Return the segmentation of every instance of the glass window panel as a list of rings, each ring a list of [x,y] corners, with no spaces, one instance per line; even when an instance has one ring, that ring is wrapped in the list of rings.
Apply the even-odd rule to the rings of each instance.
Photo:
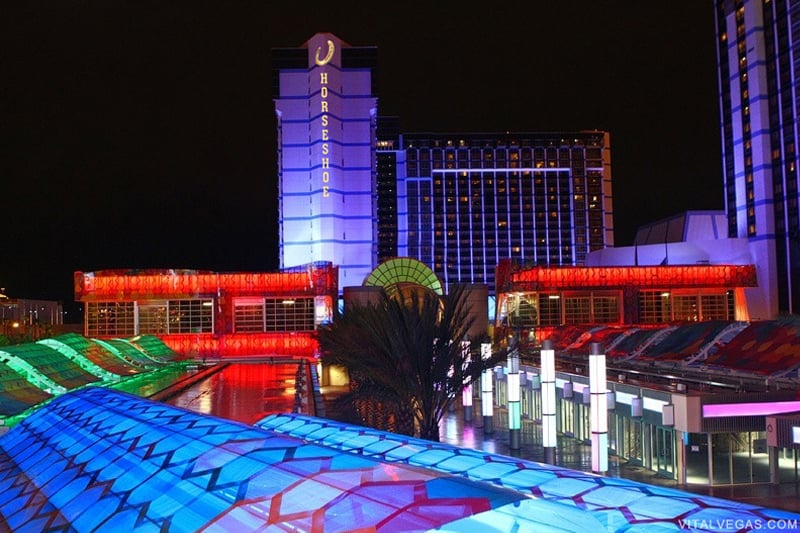
[[[88,302],[86,310],[87,316],[86,320],[87,334],[89,337],[96,336],[102,337],[109,336],[130,336],[135,335],[134,320],[134,302]]]
[[[139,334],[163,334],[168,332],[168,324],[167,301],[154,301],[139,304],[138,308],[139,320]]]
[[[173,300],[169,301],[169,333],[209,333],[213,332],[213,304],[212,300]]]
[[[314,330],[314,302],[313,298],[298,298],[294,299],[265,299],[265,324],[267,332],[288,331],[309,331]]]

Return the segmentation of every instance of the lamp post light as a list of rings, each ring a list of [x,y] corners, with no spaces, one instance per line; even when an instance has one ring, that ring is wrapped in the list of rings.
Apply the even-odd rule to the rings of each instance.
[[[473,391],[471,381],[464,386],[462,390],[462,404],[465,422],[471,422],[473,417]],[[463,369],[465,372],[471,362],[471,344],[468,338],[462,341]]]
[[[606,363],[606,357],[599,343],[592,343],[589,358],[590,401],[592,466],[593,472],[602,473],[608,471],[608,429]]]
[[[519,347],[516,341],[509,353],[507,361],[507,398],[508,408],[509,446],[511,450],[519,450],[521,438],[521,407],[520,402]]]
[[[493,368],[487,368],[482,372],[481,381],[481,406],[483,418],[484,434],[488,435],[493,434],[493,406],[494,402],[493,389]],[[481,358],[485,361],[491,359],[491,343],[481,343]]]
[[[552,340],[547,340],[543,341],[541,352],[541,380],[543,445],[545,454],[545,461],[551,464],[555,462],[555,450],[557,445],[556,434],[556,393],[555,370],[555,353]]]

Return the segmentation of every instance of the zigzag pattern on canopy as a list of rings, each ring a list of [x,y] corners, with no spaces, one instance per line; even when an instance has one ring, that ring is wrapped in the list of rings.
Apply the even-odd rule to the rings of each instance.
[[[694,530],[686,524],[730,523],[783,523],[798,523],[800,515],[711,497],[702,496],[674,489],[658,487],[619,478],[610,478],[539,463],[419,439],[297,414],[277,414],[264,418],[256,426],[362,457],[369,457],[397,464],[413,465],[517,490],[536,498],[560,504],[566,509],[579,510],[603,526],[598,529],[572,530],[577,531],[667,531]],[[561,525],[555,516],[550,524],[554,528]],[[492,522],[488,522],[482,532],[491,530]],[[569,525],[563,525],[564,530],[571,531]],[[516,529],[496,529],[500,531],[512,531]]]
[[[423,531],[444,527],[464,531],[540,531],[558,524],[560,531],[601,531],[602,523],[570,506],[542,499],[532,499],[520,492],[425,468],[365,457],[251,426],[202,415],[106,389],[90,388],[61,396],[0,438],[0,529],[106,531],[161,530],[197,531],[208,528],[219,531],[298,530],[314,532],[354,530],[371,531]]]

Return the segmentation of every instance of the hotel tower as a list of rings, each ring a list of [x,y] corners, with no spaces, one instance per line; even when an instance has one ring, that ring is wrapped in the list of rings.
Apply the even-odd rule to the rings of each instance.
[[[373,93],[375,48],[354,48],[332,34],[319,33],[299,48],[273,50],[273,86],[278,133],[279,235],[280,267],[285,268],[322,261],[329,261],[339,266],[339,286],[359,285],[377,264],[376,211],[377,207],[375,147],[377,100]]]
[[[800,95],[795,74],[800,64],[800,0],[715,0],[719,82],[725,204],[729,238],[748,238],[758,272],[758,281],[767,305],[764,317],[800,312],[800,217],[798,183],[798,158]]]
[[[375,84],[376,48],[351,46],[332,34],[320,33],[300,47],[273,50],[273,74],[278,133],[280,265],[285,268],[327,260],[339,266],[339,287],[359,285],[379,262],[404,255],[419,260],[433,270],[447,286],[454,284],[485,284],[494,289],[495,268],[501,260],[510,258],[527,265],[583,265],[588,253],[613,245],[613,220],[609,133],[600,131],[536,133],[402,133],[396,117],[378,117]]]

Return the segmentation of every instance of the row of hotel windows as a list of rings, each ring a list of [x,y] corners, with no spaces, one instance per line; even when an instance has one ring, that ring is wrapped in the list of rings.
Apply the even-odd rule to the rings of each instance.
[[[214,333],[214,303],[212,299],[188,299],[135,302],[87,302],[86,315],[86,336],[117,336],[122,337],[143,334],[161,334]],[[234,302],[233,325],[234,332],[265,332],[310,331],[315,329],[315,303],[313,298],[248,298]]]
[[[500,317],[502,325],[525,327],[586,324],[623,323],[621,295],[617,290],[576,294],[554,293],[528,293],[508,296],[505,302],[501,303]],[[732,320],[734,316],[734,299],[732,291],[701,291],[693,290],[667,291],[640,291],[638,302],[638,323],[662,323],[676,321]]]
[[[518,169],[525,174],[538,169],[570,169],[577,176],[585,175],[583,161],[549,161],[546,165],[542,162],[536,162],[535,167],[528,161],[519,162],[515,161],[499,161],[482,163],[474,161],[460,160],[456,162],[451,161],[443,162],[439,161],[427,162],[406,161],[406,176],[411,177],[426,177],[431,175],[433,171],[448,169],[490,169],[503,168]],[[597,161],[588,161],[587,165],[589,169],[596,170],[602,168],[602,164]]]
[[[469,149],[464,148],[456,150],[452,149],[411,149],[407,150],[407,160],[412,161],[446,161],[464,160],[479,161],[507,160],[512,161],[529,161],[543,162],[548,160],[579,161],[588,160],[593,162],[590,166],[602,166],[601,148],[590,148],[585,150],[580,148],[563,148],[559,149],[553,148],[538,148],[534,149],[528,148]]]
[[[604,135],[600,134],[586,137],[562,138],[557,139],[550,137],[545,138],[528,136],[519,138],[498,137],[490,138],[471,135],[457,140],[448,138],[407,135],[405,137],[407,148],[455,148],[490,148],[494,146],[513,148],[521,147],[526,148],[532,147],[553,149],[559,147],[581,147],[586,146],[599,149],[603,146]]]

